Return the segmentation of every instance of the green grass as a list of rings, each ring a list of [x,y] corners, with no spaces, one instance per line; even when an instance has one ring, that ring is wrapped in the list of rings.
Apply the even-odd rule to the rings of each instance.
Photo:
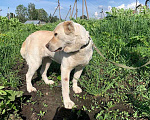
[[[102,108],[99,108],[101,112],[98,112],[97,119],[104,119],[108,118],[113,119],[120,117],[128,119],[132,117],[136,119],[140,117],[150,117],[150,89],[149,85],[150,77],[150,65],[147,66],[138,70],[128,70],[117,67],[108,62],[107,62],[94,51],[93,57],[89,64],[85,69],[83,74],[80,80],[80,84],[86,92],[95,96],[99,96],[105,98],[107,109],[103,110]],[[90,33],[93,40],[96,45],[104,55],[107,58],[118,63],[125,64],[129,66],[137,67],[142,65],[149,61],[150,55],[150,50],[149,46],[150,44],[149,40],[150,36],[150,25],[149,10],[146,14],[142,13],[138,15],[134,15],[127,11],[125,11],[125,14],[117,14],[116,16],[112,16],[102,20],[73,20],[83,25]],[[20,82],[20,78],[16,75],[19,70],[19,65],[15,72],[13,69],[17,62],[22,63],[22,59],[19,52],[21,47],[22,43],[28,35],[35,31],[40,30],[53,30],[59,22],[55,23],[48,24],[43,26],[26,25],[19,23],[16,19],[8,21],[6,18],[0,18],[0,36],[0,85],[6,86],[17,87]],[[130,114],[126,111],[120,111],[110,110],[111,107],[124,101],[124,104],[129,105],[133,110],[133,114],[128,115]]]
[[[29,34],[39,30],[53,30],[58,23],[51,24],[44,26],[36,26],[32,24],[30,25],[25,25],[21,23],[16,19],[11,19],[10,22],[7,18],[3,17],[0,17],[0,55],[0,84],[1,84],[5,86],[17,87],[20,83],[19,79],[16,75],[21,65],[17,63],[21,63],[23,60],[20,54],[20,49],[23,42]]]
[[[81,86],[85,88],[87,92],[96,96],[102,96],[106,98],[117,100],[118,103],[123,101],[127,104],[128,102],[132,104],[135,109],[134,113],[138,113],[137,116],[131,115],[136,118],[139,117],[146,116],[150,117],[149,112],[150,114],[150,104],[149,73],[150,75],[149,69],[149,65],[139,70],[128,70],[120,68],[114,66],[108,62],[104,61],[101,56],[94,52],[93,59],[87,67],[84,75],[80,81]],[[94,21],[96,20],[86,22],[78,21],[85,26],[92,36],[93,40],[96,45],[105,56],[106,58],[114,61],[118,63],[127,64],[125,65],[137,67],[142,65],[149,61],[150,56],[149,41],[150,26],[149,22],[149,18],[142,16],[136,16],[132,15],[134,16],[129,16],[119,17],[111,19],[99,21]],[[116,114],[116,113],[107,114],[108,111],[104,111],[103,115],[112,116]],[[94,28],[88,27],[90,23]],[[107,119],[104,117],[99,117],[99,119]],[[112,101],[112,104],[116,104],[116,101]],[[110,101],[105,100],[108,102]]]

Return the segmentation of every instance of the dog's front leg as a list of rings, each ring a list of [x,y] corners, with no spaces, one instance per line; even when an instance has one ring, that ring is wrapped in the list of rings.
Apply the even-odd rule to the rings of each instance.
[[[71,109],[75,104],[73,104],[75,103],[71,101],[69,95],[69,84],[70,74],[71,70],[67,68],[64,68],[62,65],[61,68],[61,77],[62,91],[63,100],[65,108]]]

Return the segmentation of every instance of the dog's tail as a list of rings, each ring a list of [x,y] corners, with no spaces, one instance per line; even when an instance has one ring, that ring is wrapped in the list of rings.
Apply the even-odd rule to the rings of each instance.
[[[26,41],[24,41],[21,48],[20,52],[22,57],[25,58],[26,50],[25,52],[26,46]]]

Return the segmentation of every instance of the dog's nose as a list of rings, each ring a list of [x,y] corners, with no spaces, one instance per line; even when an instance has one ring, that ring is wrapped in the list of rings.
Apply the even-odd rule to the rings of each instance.
[[[46,44],[46,48],[49,48],[49,44]]]

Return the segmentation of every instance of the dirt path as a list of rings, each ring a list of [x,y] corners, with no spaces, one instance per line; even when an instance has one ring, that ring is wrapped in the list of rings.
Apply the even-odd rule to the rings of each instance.
[[[109,100],[110,101],[112,100],[111,99],[100,97],[96,97],[92,95],[90,95],[86,92],[85,92],[83,88],[83,92],[79,94],[75,94],[72,89],[71,87],[70,90],[70,96],[71,100],[75,102],[76,106],[76,108],[70,109],[66,109],[63,107],[63,103],[61,91],[61,87],[60,80],[57,79],[57,76],[60,75],[60,66],[55,66],[55,64],[50,67],[54,69],[50,69],[49,73],[55,73],[51,78],[55,81],[54,85],[46,85],[39,75],[38,71],[34,76],[33,79],[33,86],[37,88],[37,92],[28,93],[26,90],[25,74],[26,74],[28,68],[27,67],[26,63],[24,62],[20,71],[18,74],[21,79],[23,84],[20,88],[20,90],[24,91],[24,98],[21,113],[22,118],[26,120],[94,120],[96,119],[96,115],[101,111],[99,110],[104,110],[105,112],[107,106],[105,106]],[[106,112],[110,111],[114,111],[119,109],[120,113],[121,111],[125,111],[127,112],[131,115],[128,119],[134,120],[134,117],[132,117],[133,111],[134,109],[128,106],[128,104],[124,102],[119,102],[121,103],[118,103],[113,107],[107,111]],[[149,120],[146,118],[144,119],[140,119],[143,120]]]
[[[77,108],[71,109],[71,110],[63,108],[63,103],[62,98],[60,81],[56,80],[57,83],[58,81],[58,85],[56,86],[54,86],[46,85],[42,79],[37,75],[39,74],[34,75],[33,81],[34,81],[33,85],[37,88],[37,92],[28,93],[26,90],[25,77],[25,75],[27,71],[27,67],[26,63],[24,63],[19,74],[22,80],[23,84],[23,86],[19,89],[23,91],[24,91],[24,96],[25,98],[21,113],[24,119],[31,120],[36,120],[40,119],[41,120],[63,120],[63,118],[66,118],[68,120],[93,120],[96,113],[99,112],[98,109],[92,112],[88,112],[87,110],[89,109],[90,109],[93,98],[94,99],[92,95],[88,95],[83,89],[83,92],[80,94],[75,94],[72,89],[71,87],[70,89],[70,93],[71,101],[72,99],[75,103]],[[84,111],[83,108],[84,105],[88,109]]]
[[[25,94],[31,100],[27,100],[23,106],[22,112],[21,112],[23,116],[27,119],[38,120],[36,119],[51,120],[62,120],[63,118],[67,118],[70,120],[77,120],[75,119],[82,120],[87,120],[91,119],[89,117],[93,118],[92,114],[88,115],[86,111],[81,110],[84,103],[89,104],[90,101],[82,101],[76,98],[71,95],[71,99],[76,103],[78,109],[69,110],[64,108],[63,105],[61,94],[61,88],[57,88],[49,89],[49,86],[45,85],[41,85],[39,88],[36,84],[35,87],[39,89],[37,93],[34,93],[28,94],[26,91]],[[71,89],[71,94],[73,94],[73,92]]]

